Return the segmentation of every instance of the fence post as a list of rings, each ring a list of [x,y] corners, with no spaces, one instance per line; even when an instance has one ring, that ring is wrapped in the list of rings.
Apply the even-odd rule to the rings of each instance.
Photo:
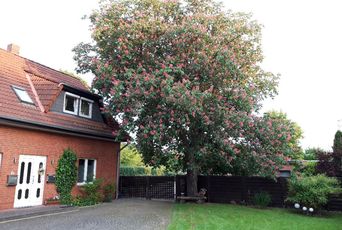
[[[243,201],[247,204],[249,202],[248,199],[247,190],[246,177],[244,176],[241,177],[242,191],[241,195],[242,201]]]
[[[282,191],[281,194],[282,203],[282,207],[285,207],[285,200],[287,195],[288,189],[287,182],[288,184],[288,179],[282,178],[278,178],[278,183],[280,183]]]
[[[146,192],[146,199],[149,200],[151,199],[149,189],[150,191],[149,187],[150,189],[150,180],[149,176],[146,176],[145,179],[146,179],[145,184],[146,188],[145,186]]]
[[[210,202],[210,191],[211,185],[210,180],[210,176],[206,176],[207,180],[206,179],[207,189],[207,201]]]
[[[178,200],[177,199],[177,177],[175,174],[174,178],[174,182],[173,180],[174,186],[174,201]]]

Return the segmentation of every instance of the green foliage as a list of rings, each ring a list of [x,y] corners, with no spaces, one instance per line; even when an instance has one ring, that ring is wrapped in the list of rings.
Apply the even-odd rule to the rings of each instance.
[[[58,164],[56,170],[56,179],[55,183],[57,188],[57,190],[60,195],[60,202],[63,204],[71,204],[72,200],[71,191],[75,184],[76,184],[77,178],[77,168],[76,164],[77,158],[76,154],[70,149],[66,149],[58,161]]]
[[[335,134],[334,142],[333,144],[333,148],[334,152],[342,152],[342,132],[338,130]]]
[[[82,193],[82,195],[75,198],[73,202],[73,205],[78,206],[85,206],[94,205],[101,202],[103,199],[103,195],[101,192],[101,185],[103,182],[103,180],[101,179],[96,179],[91,182],[87,183],[86,184],[81,186],[80,189]]]
[[[253,198],[253,203],[258,207],[262,208],[266,208],[271,202],[272,201],[271,198],[270,194],[264,191],[258,193],[256,193]]]
[[[307,164],[306,162],[300,172],[304,175],[303,176],[309,177],[307,176],[313,176],[317,174],[316,170],[317,162],[307,162]]]
[[[168,175],[175,174],[166,170],[165,167],[155,168],[143,166],[124,166],[120,167],[120,176],[145,176],[149,175],[156,176]]]
[[[318,155],[320,152],[324,152],[324,150],[320,148],[309,148],[305,150],[304,155],[304,160],[316,160],[318,159]]]
[[[146,175],[145,171],[145,167],[140,166],[135,167],[127,166],[124,166],[120,167],[120,176],[141,176]]]
[[[104,200],[106,202],[111,202],[115,194],[116,190],[116,188],[115,183],[111,183],[109,184],[105,184],[107,185],[103,186]]]
[[[293,203],[298,203],[302,206],[311,207],[315,209],[318,209],[327,204],[329,194],[342,192],[340,186],[339,188],[339,183],[337,179],[328,177],[324,175],[320,174],[319,175],[307,177],[297,178],[292,178],[289,182],[289,189],[288,196],[286,200]]]
[[[144,166],[144,165],[141,154],[138,151],[134,145],[129,145],[120,152],[120,164],[123,166]]]

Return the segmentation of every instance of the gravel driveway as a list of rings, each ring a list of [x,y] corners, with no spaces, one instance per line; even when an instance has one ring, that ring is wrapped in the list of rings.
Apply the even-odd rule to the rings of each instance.
[[[171,216],[172,202],[164,201],[149,201],[137,199],[120,199],[110,203],[106,203],[96,206],[77,209],[63,213],[47,215],[0,223],[0,230],[42,230],[46,229],[53,230],[71,230],[75,229],[90,230],[110,229],[127,230],[152,230],[166,229],[169,223]]]

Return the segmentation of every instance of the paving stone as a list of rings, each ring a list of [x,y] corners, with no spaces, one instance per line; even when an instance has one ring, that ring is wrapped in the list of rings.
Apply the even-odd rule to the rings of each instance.
[[[47,213],[39,217],[35,216],[20,220],[10,220],[7,222],[0,222],[0,230],[41,230],[45,229],[54,230],[71,230],[75,229],[90,230],[118,229],[123,230],[159,230],[166,229],[169,223],[171,216],[172,202],[164,201],[150,201],[139,199],[120,199],[109,203],[105,203],[97,206],[75,209],[66,209],[66,213],[58,213],[52,212],[51,215]]]

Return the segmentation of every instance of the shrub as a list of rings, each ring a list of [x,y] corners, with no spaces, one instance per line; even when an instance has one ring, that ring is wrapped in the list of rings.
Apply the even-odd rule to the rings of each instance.
[[[317,209],[321,208],[328,202],[328,198],[329,194],[336,193],[340,192],[339,183],[335,178],[330,178],[324,175],[320,174],[319,175],[307,177],[297,178],[292,178],[289,182],[289,189],[288,196],[286,200],[293,203],[298,203],[303,206],[310,207]]]
[[[319,153],[318,157],[319,161],[316,167],[317,172],[320,173],[325,174],[332,177],[338,176],[342,176],[342,169],[341,165],[342,161],[342,151],[336,151],[332,152],[323,152]]]
[[[91,182],[87,183],[79,188],[81,190],[83,194],[82,196],[78,196],[74,199],[73,204],[77,206],[84,206],[93,205],[99,203],[103,200],[103,195],[101,192],[101,185],[103,181],[102,179],[96,179]]]
[[[57,191],[60,195],[60,200],[61,204],[66,204],[68,205],[72,203],[72,200],[71,191],[73,187],[76,183],[77,177],[77,168],[76,164],[77,158],[76,154],[70,149],[66,149],[58,161],[58,163],[56,171],[56,179],[55,184],[57,188]]]
[[[309,162],[305,164],[301,170],[301,172],[302,172],[304,176],[312,176],[317,174],[316,169],[316,167],[317,163],[315,162]]]
[[[325,151],[319,148],[309,148],[305,150],[304,155],[304,160],[317,160],[318,158],[318,154],[322,152],[323,152]]]
[[[256,193],[253,198],[253,202],[257,207],[264,208],[268,206],[271,202],[271,197],[267,192],[261,191],[263,192]]]
[[[133,167],[129,166],[124,166],[120,167],[120,176],[141,176],[146,175],[145,168],[146,167],[140,166]]]
[[[108,184],[103,187],[104,197],[104,201],[107,202],[111,202],[115,193],[116,189],[115,184],[113,183],[109,183],[111,184]]]
[[[102,179],[96,179],[91,182],[87,183],[83,186],[82,185],[81,189],[84,193],[85,200],[86,199],[90,201],[90,203],[94,203],[95,204],[100,202],[103,200],[103,196],[100,190],[101,190],[101,185],[103,181]]]
[[[145,176],[149,175],[156,176],[160,176],[164,175],[168,173],[165,168],[165,167],[156,168],[141,166],[121,166],[120,169],[120,176]],[[169,172],[170,174],[173,172]]]

